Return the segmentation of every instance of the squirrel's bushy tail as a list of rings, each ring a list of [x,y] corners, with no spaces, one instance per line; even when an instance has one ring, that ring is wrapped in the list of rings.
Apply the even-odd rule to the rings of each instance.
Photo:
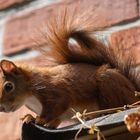
[[[106,58],[105,53],[106,55],[106,49],[104,45],[96,39],[94,39],[93,34],[93,32],[97,31],[99,29],[94,26],[93,17],[95,15],[92,15],[90,10],[84,11],[83,11],[79,9],[79,5],[75,5],[65,6],[63,5],[62,7],[58,7],[57,12],[53,17],[51,17],[47,24],[46,28],[43,32],[43,37],[44,35],[48,46],[51,50],[43,50],[43,53],[47,53],[46,54],[51,52],[51,55],[55,60],[58,64],[70,63],[81,62],[92,63],[96,65],[100,65],[106,62]],[[46,47],[42,48],[43,49]]]

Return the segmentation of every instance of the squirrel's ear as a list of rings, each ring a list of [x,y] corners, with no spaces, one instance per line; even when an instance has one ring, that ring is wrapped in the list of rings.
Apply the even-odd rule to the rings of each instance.
[[[18,74],[19,72],[19,68],[12,62],[8,60],[1,60],[0,65],[1,68],[4,74]]]

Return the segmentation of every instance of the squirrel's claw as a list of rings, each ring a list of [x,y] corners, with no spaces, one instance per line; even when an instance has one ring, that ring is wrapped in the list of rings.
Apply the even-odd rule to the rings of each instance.
[[[20,118],[20,120],[27,123],[27,124],[32,121],[36,119],[30,114],[26,114],[24,117]]]
[[[46,120],[38,116],[35,118],[30,114],[27,114],[23,117],[19,119],[22,121],[28,123],[32,121],[35,121],[36,124],[40,124],[41,125],[46,126],[47,124]]]

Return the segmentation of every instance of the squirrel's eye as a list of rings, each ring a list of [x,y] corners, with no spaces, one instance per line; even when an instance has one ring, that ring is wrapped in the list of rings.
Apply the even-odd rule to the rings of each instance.
[[[4,91],[7,93],[11,93],[9,92],[13,91],[14,87],[14,84],[12,82],[8,81],[4,83]]]

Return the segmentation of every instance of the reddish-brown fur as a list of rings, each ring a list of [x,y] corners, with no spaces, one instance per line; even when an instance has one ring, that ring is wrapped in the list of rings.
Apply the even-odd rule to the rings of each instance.
[[[56,64],[55,66],[48,66],[44,68],[37,68],[30,66],[30,64],[25,65],[17,64],[7,60],[2,60],[0,64],[1,68],[0,77],[1,82],[0,85],[0,110],[5,112],[14,111],[24,104],[27,99],[33,96],[40,102],[42,109],[40,114],[32,106],[26,105],[35,112],[42,118],[47,120],[51,127],[52,122],[57,120],[57,123],[65,118],[70,118],[71,114],[70,113],[70,109],[73,108],[79,111],[83,111],[84,109],[88,109],[88,111],[92,111],[100,109],[122,106],[126,104],[130,104],[138,100],[138,98],[134,96],[134,91],[139,90],[138,86],[138,82],[135,75],[137,74],[134,66],[132,72],[132,64],[134,64],[134,60],[129,61],[129,58],[121,60],[122,50],[116,48],[112,49],[109,47],[107,47],[98,41],[92,36],[91,32],[97,30],[90,21],[90,17],[88,18],[82,13],[78,11],[78,7],[60,7],[60,11],[48,22],[46,32],[42,34],[46,39],[48,47],[50,47],[49,53],[45,48],[37,48],[47,56],[51,51],[51,57],[55,60]],[[6,81],[10,81],[14,84],[14,88],[10,92],[5,91],[5,87],[4,86]],[[71,41],[71,39],[75,39],[76,43]],[[88,15],[89,11],[87,11],[86,16]]]

